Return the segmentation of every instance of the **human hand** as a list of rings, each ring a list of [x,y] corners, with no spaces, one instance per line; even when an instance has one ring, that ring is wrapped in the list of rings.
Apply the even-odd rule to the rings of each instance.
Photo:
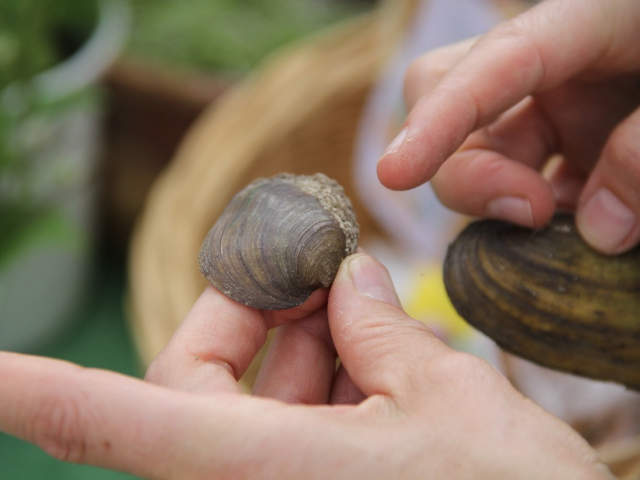
[[[537,229],[548,222],[556,208],[575,209],[577,226],[586,241],[600,251],[611,254],[625,251],[640,242],[640,46],[640,3],[636,0],[548,0],[510,21],[500,25],[482,37],[428,53],[414,62],[405,76],[405,99],[411,110],[405,127],[379,162],[378,175],[383,184],[394,189],[412,188],[432,178],[432,186],[443,204],[469,215],[499,218]],[[561,154],[563,159],[540,174],[550,155]]]
[[[105,371],[85,369],[64,362],[8,353],[0,354],[0,429],[35,443],[57,458],[127,471],[146,478],[177,479],[280,479],[353,478],[384,479],[443,478],[451,479],[610,478],[590,447],[574,431],[517,393],[500,373],[477,358],[451,350],[430,333],[424,325],[404,315],[384,267],[365,254],[357,254],[344,261],[329,295],[327,307],[310,312],[326,300],[326,294],[317,293],[301,308],[267,315],[237,304],[208,287],[163,352],[153,361],[145,382]],[[268,327],[282,322],[260,369],[253,396],[243,393],[237,382],[264,341]],[[336,352],[344,365],[334,375]]]

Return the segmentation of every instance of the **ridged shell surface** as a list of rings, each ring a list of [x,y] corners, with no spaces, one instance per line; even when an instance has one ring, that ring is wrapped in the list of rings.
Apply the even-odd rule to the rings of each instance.
[[[605,256],[590,248],[581,238],[575,228],[573,215],[563,214],[555,216],[549,227],[537,232],[496,221],[486,220],[473,223],[466,228],[449,248],[444,267],[444,280],[449,297],[460,315],[507,350],[543,365],[590,377],[622,383],[634,389],[640,389],[640,247],[619,256]]]
[[[205,238],[199,256],[200,271],[217,289],[238,302],[259,309],[284,309],[299,305],[317,288],[330,286],[343,258],[355,251],[358,238],[358,226],[349,200],[338,183],[322,174],[306,176],[302,175],[281,174],[274,177],[254,181],[234,197]]]

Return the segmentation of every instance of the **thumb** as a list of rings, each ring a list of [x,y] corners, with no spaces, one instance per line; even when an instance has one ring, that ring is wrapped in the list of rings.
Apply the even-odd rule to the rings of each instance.
[[[406,315],[403,311],[386,268],[370,256],[363,253],[358,253],[347,258],[342,264],[331,289],[328,304],[329,324],[336,349],[346,370],[357,387],[367,396],[381,394],[396,398],[413,389],[424,381],[424,368],[437,356],[443,355],[451,350],[434,336],[426,326]]]
[[[577,226],[586,241],[596,249],[607,254],[618,254],[633,248],[640,240],[640,108],[637,108],[634,112],[618,125],[609,138],[595,167],[581,195],[576,215]]]

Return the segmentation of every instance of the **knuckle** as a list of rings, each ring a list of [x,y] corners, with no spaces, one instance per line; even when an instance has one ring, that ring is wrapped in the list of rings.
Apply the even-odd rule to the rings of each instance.
[[[404,78],[403,92],[406,105],[410,106],[414,104],[419,94],[419,85],[421,81],[422,73],[422,57],[412,61],[407,69]]]
[[[367,327],[360,330],[352,337],[352,341],[360,346],[363,351],[367,351],[376,352],[378,356],[393,356],[407,341],[419,335],[423,335],[429,331],[422,323],[401,314],[396,307],[392,307],[385,312],[381,312],[375,319],[366,317]]]
[[[148,367],[144,377],[144,380],[150,383],[159,384],[163,382],[164,377],[163,373],[164,369],[162,365],[162,354],[161,354],[155,358]]]
[[[526,33],[529,28],[528,19],[518,16],[517,16],[510,21],[498,24],[488,35],[494,38],[520,38],[526,36]]]
[[[501,51],[508,55],[508,68],[501,69],[501,75],[504,75],[503,82],[530,88],[540,86],[548,82],[544,56],[536,37],[531,34],[532,30],[531,19],[522,17],[517,17],[511,21],[501,24],[484,37],[481,42],[491,46],[496,53]]]
[[[524,16],[517,16],[509,21],[498,24],[496,27],[487,34],[486,39],[490,41],[507,41],[511,43],[524,43],[528,45],[532,45],[532,39],[531,32],[533,27],[531,18]]]
[[[448,383],[464,381],[468,379],[485,379],[493,375],[493,370],[486,362],[470,354],[459,352],[449,352],[434,360],[430,365],[430,370],[429,375],[431,379]]]
[[[404,79],[404,95],[406,103],[410,105],[416,102],[419,97],[426,93],[447,73],[449,65],[444,62],[437,53],[434,52],[420,57],[412,61],[406,71]]]
[[[469,158],[470,154],[466,153],[461,154],[454,154],[448,161],[443,164],[431,180],[431,185],[434,192],[440,201],[446,206],[455,210],[456,209],[466,208],[462,203],[475,198],[465,194],[465,190],[463,180],[466,178],[477,178],[467,174],[464,170],[469,168],[475,156]],[[466,164],[459,161],[463,156],[468,160]]]
[[[495,179],[509,176],[507,170],[512,167],[511,163],[503,161],[502,157],[490,150],[471,148],[467,151],[463,145],[461,150],[444,163],[431,182],[434,191],[442,203],[447,207],[476,215],[480,214],[484,211],[487,198],[486,190],[490,188],[491,183],[486,183],[479,187],[477,178],[488,178]]]
[[[87,447],[85,418],[82,416],[79,399],[71,395],[47,398],[42,404],[37,414],[32,420],[30,436],[37,445],[50,455],[62,461],[77,463],[82,463],[86,457]]]
[[[389,395],[375,394],[368,397],[364,400],[352,411],[355,416],[360,416],[364,418],[381,417],[393,417],[398,411],[398,406]]]

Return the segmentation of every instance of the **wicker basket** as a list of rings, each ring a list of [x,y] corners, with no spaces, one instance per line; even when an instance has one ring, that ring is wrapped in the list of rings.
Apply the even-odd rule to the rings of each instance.
[[[110,102],[106,122],[106,140],[101,180],[102,184],[103,235],[110,244],[122,251],[126,248],[135,219],[141,211],[147,193],[158,173],[170,162],[184,134],[199,115],[233,84],[232,78],[221,74],[178,71],[157,65],[136,58],[124,57],[114,64],[105,78],[105,87]]]

